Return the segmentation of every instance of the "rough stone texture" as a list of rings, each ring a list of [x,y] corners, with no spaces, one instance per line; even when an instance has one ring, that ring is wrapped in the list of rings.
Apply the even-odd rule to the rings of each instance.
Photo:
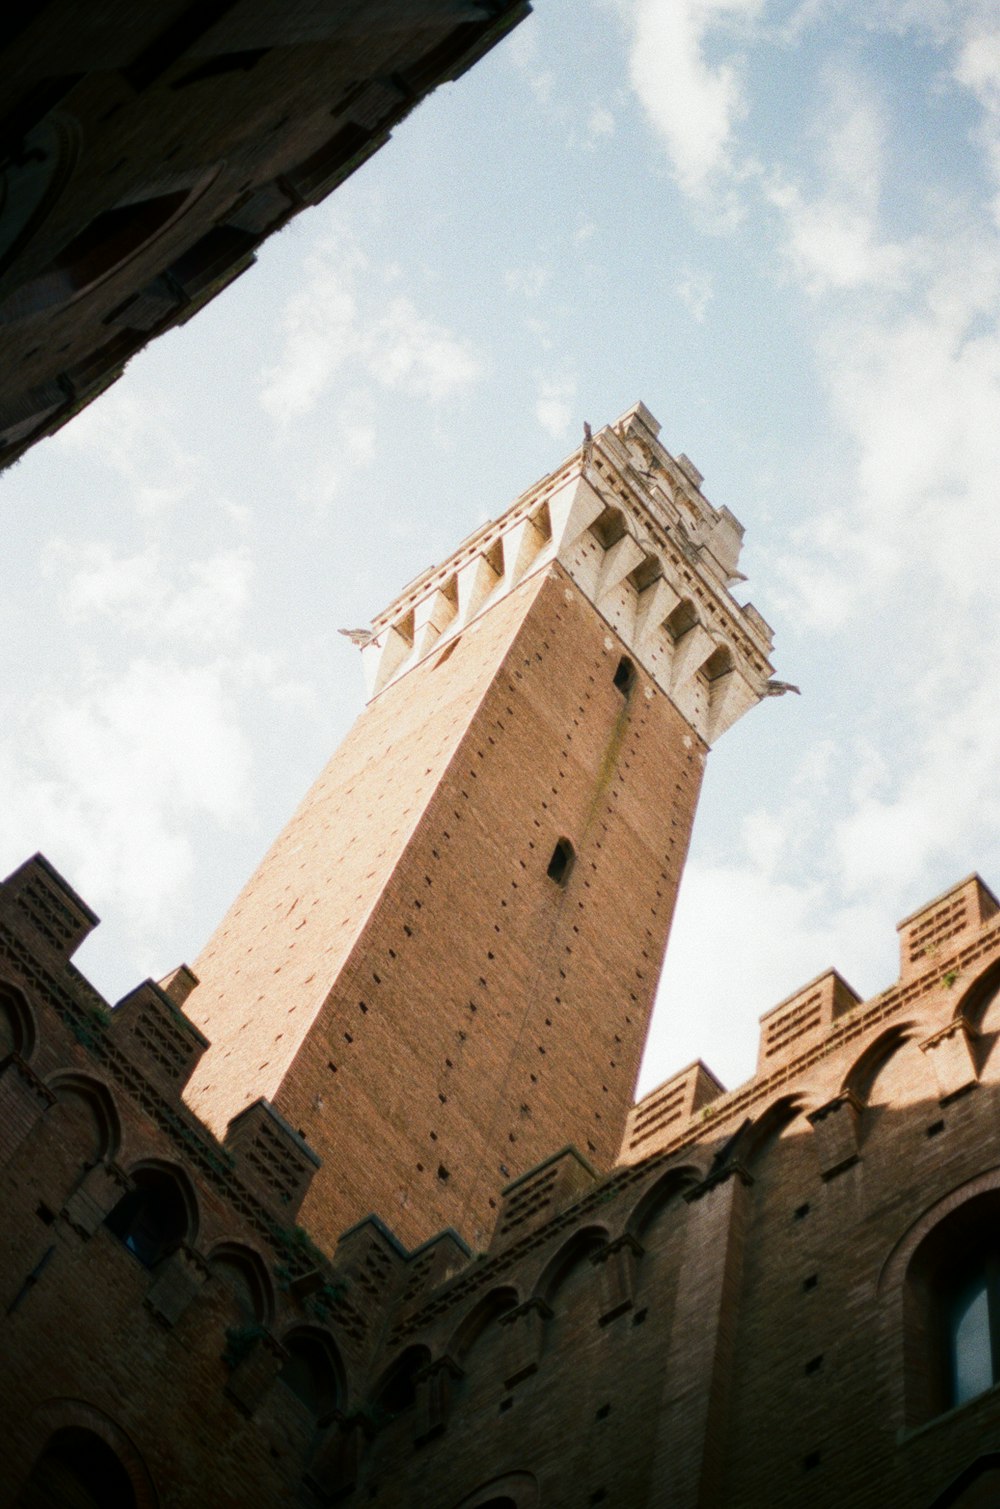
[[[119,376],[130,356],[156,335],[187,319],[253,263],[256,246],[305,207],[326,196],[389,139],[390,130],[435,86],[462,73],[529,12],[526,0],[364,0],[163,0],[139,5],[123,0],[22,6],[0,31],[0,318],[5,360],[0,385],[0,466],[9,464],[34,441],[57,428]]]

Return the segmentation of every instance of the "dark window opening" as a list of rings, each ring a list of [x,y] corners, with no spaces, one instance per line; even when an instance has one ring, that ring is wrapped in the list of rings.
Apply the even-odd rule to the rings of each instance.
[[[187,1236],[189,1222],[186,1202],[175,1180],[163,1172],[148,1169],[139,1171],[135,1177],[135,1187],[120,1200],[106,1219],[106,1225],[146,1268],[152,1268]]]
[[[129,1477],[118,1457],[98,1436],[82,1428],[65,1428],[54,1433],[36,1462],[18,1500],[19,1505],[63,1505],[78,1509],[136,1509],[136,1497]]]
[[[377,1413],[385,1417],[394,1418],[416,1404],[418,1376],[429,1361],[429,1353],[425,1347],[415,1346],[406,1350],[393,1365],[376,1393],[374,1401]]]
[[[947,1362],[949,1406],[957,1406],[987,1391],[1000,1379],[1000,1259],[995,1251],[977,1257],[954,1274],[943,1307],[943,1316]]]
[[[547,868],[547,876],[563,887],[567,883],[575,858],[575,853],[572,845],[567,838],[561,838],[556,844]]]
[[[316,1336],[297,1335],[287,1339],[284,1343],[289,1355],[279,1375],[280,1381],[293,1392],[315,1417],[321,1418],[331,1413],[337,1406],[339,1395],[336,1373],[327,1349]]]
[[[908,1380],[907,1416],[913,1425],[974,1399],[1000,1384],[1000,1195],[993,1191],[972,1198],[948,1214],[919,1244],[907,1269],[904,1307],[906,1376]]]
[[[634,663],[627,657],[622,657],[617,666],[613,679],[613,683],[617,690],[624,695],[628,694],[635,683],[636,673]]]

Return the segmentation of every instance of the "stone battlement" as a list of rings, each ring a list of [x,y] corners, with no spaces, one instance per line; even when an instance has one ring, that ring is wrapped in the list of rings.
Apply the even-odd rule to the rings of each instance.
[[[979,1000],[963,993],[980,970],[983,957],[1000,950],[1000,906],[979,876],[971,875],[897,924],[901,942],[901,971],[898,983],[864,1002],[835,969],[828,970],[762,1015],[757,1075],[728,1093],[700,1062],[675,1074],[636,1103],[629,1116],[622,1151],[622,1163],[633,1163],[659,1151],[681,1147],[701,1138],[709,1121],[714,1129],[756,1114],[760,1105],[801,1075],[828,1078],[826,1064],[846,1046],[884,1028],[902,1013],[912,1017],[917,1002],[926,1003],[928,1036],[921,1046],[944,1075],[939,1092],[946,1097],[965,1084],[968,1050],[945,1069],[945,1054],[935,1051],[938,1039],[952,1041],[960,1023],[979,1007]],[[941,1011],[957,1002],[953,1012]]]
[[[471,534],[444,563],[420,574],[373,622],[371,636],[360,641],[370,696],[375,696],[434,652],[444,652],[471,624],[530,576],[557,564],[586,596],[642,666],[709,744],[766,694],[770,674],[771,629],[751,605],[740,606],[728,587],[742,578],[737,569],[744,528],[728,509],[716,509],[700,491],[701,475],[685,456],[673,457],[658,440],[659,424],[641,403],[588,439],[562,466],[528,490],[503,515]]]

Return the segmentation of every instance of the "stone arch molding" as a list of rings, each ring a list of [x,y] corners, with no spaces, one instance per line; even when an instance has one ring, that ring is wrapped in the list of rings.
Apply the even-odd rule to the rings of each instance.
[[[260,1324],[268,1325],[273,1321],[276,1311],[274,1288],[266,1262],[254,1248],[243,1242],[224,1239],[217,1242],[206,1255],[210,1268],[217,1263],[229,1264],[245,1273],[249,1281],[258,1312],[257,1319]]]
[[[106,1161],[120,1158],[122,1143],[122,1126],[114,1096],[105,1082],[91,1076],[70,1071],[54,1074],[48,1082],[48,1087],[58,1099],[67,1094],[77,1095],[89,1102],[95,1114],[101,1135],[101,1147],[100,1158]]]
[[[538,1502],[538,1484],[534,1475],[524,1471],[512,1471],[483,1484],[454,1505],[454,1509],[482,1509],[494,1500],[508,1498],[514,1502],[518,1509],[536,1509]]]
[[[74,1428],[88,1431],[100,1438],[116,1455],[130,1481],[136,1501],[136,1509],[159,1509],[160,1501],[139,1449],[114,1419],[86,1400],[67,1398],[53,1398],[39,1405],[32,1414],[26,1426],[27,1459],[24,1475],[26,1479],[51,1438],[58,1431]]]
[[[550,1304],[570,1270],[607,1245],[610,1233],[604,1225],[591,1224],[582,1226],[561,1244],[544,1266],[533,1288],[532,1298]]]
[[[916,1038],[916,1029],[913,1021],[893,1025],[878,1034],[872,1041],[868,1043],[853,1063],[844,1078],[841,1088],[842,1093],[848,1092],[856,1096],[860,1104],[867,1105],[875,1078],[890,1058]]]
[[[504,1285],[491,1290],[476,1301],[459,1322],[450,1335],[445,1353],[461,1363],[484,1331],[504,1314],[515,1308],[520,1303],[520,1294],[513,1285]]]
[[[679,1199],[703,1180],[706,1171],[691,1162],[670,1169],[665,1173],[660,1173],[646,1187],[630,1211],[623,1227],[623,1233],[640,1241],[645,1231],[667,1205]]]
[[[962,994],[955,1006],[954,1015],[955,1019],[964,1019],[970,1027],[977,1028],[981,1018],[997,993],[1000,992],[1000,960],[996,960],[981,973]]]
[[[885,1261],[876,1280],[876,1295],[880,1299],[899,1289],[916,1250],[925,1237],[943,1220],[966,1202],[981,1195],[1000,1190],[1000,1166],[996,1166],[963,1183],[937,1201],[916,1219],[897,1241]]]
[[[25,1062],[30,1062],[35,1050],[38,1035],[34,1012],[24,991],[5,978],[0,978],[0,1008],[5,1009],[10,1018],[15,1040],[15,1050]]]

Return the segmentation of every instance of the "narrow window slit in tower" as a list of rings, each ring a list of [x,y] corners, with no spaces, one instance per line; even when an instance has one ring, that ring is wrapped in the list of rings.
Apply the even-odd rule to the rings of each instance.
[[[575,857],[575,852],[569,840],[565,838],[560,838],[555,846],[547,868],[547,875],[562,887],[567,883]]]
[[[635,682],[636,673],[634,663],[627,657],[621,657],[613,677],[613,684],[619,692],[626,696],[631,690]]]

